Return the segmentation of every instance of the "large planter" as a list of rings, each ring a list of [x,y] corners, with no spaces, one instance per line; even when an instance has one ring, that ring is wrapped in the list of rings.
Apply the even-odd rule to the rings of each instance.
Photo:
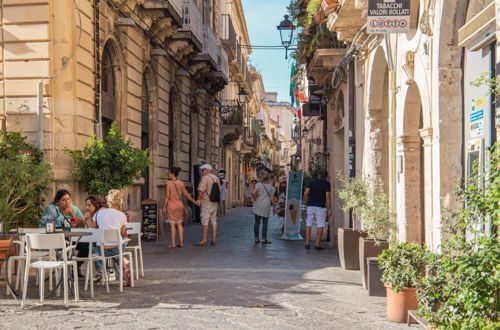
[[[368,284],[367,258],[372,257],[378,257],[380,253],[384,250],[390,247],[387,241],[382,241],[377,245],[375,245],[375,240],[361,237],[359,239],[359,263],[361,272],[362,280],[362,284],[364,289],[368,289]]]
[[[347,270],[360,270],[359,259],[359,238],[366,235],[366,234],[358,230],[346,228],[338,228],[338,242],[339,256],[342,269]]]
[[[9,239],[5,240],[0,240],[0,271],[1,269],[3,264],[6,260],[7,256],[12,256],[16,254],[15,245],[11,244],[12,239]],[[8,251],[9,249],[10,247],[10,251]]]
[[[403,323],[407,322],[408,312],[410,310],[416,310],[418,306],[416,295],[416,288],[405,288],[399,292],[395,293],[387,283],[385,284],[387,296],[387,320],[394,322]]]

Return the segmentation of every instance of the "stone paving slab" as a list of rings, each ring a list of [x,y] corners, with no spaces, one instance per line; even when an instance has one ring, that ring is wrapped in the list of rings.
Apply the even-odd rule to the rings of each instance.
[[[280,218],[271,218],[270,223],[270,233],[273,243],[269,245],[253,245],[253,217],[248,208],[229,210],[226,217],[219,221],[220,233],[217,246],[201,247],[192,246],[200,237],[200,225],[191,225],[186,228],[186,247],[182,249],[165,249],[166,242],[144,243],[145,277],[136,282],[136,288],[125,288],[123,293],[118,292],[117,284],[112,285],[110,294],[106,293],[103,287],[96,287],[96,297],[91,300],[89,292],[82,291],[83,299],[64,308],[60,299],[49,299],[44,306],[38,303],[36,290],[31,289],[28,307],[24,310],[19,310],[19,303],[3,295],[4,286],[0,286],[0,326],[4,329],[81,329],[85,328],[104,329],[340,329],[403,329],[407,326],[385,321],[385,298],[368,297],[366,290],[362,290],[360,273],[356,271],[341,271],[337,250],[328,248],[323,251],[305,250],[302,243],[278,240],[281,225]]]

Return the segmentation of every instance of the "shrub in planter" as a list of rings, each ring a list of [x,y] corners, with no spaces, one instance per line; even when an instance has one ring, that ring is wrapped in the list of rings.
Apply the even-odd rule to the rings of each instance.
[[[50,166],[44,160],[44,153],[35,146],[26,142],[26,138],[18,133],[10,133],[0,133],[0,176],[1,180],[0,189],[0,209],[1,221],[5,221],[7,231],[16,226],[23,226],[36,224],[41,217],[43,204],[43,195],[48,185],[50,178]]]
[[[500,243],[498,229],[500,225],[500,156],[497,145],[493,149],[488,167],[489,179],[485,185],[480,175],[473,175],[469,181],[458,191],[458,197],[466,208],[452,212],[445,221],[443,227],[446,237],[441,247],[442,252],[429,267],[427,276],[418,292],[419,304],[419,313],[436,329],[500,329]]]
[[[387,319],[394,322],[406,322],[408,311],[417,309],[416,288],[420,285],[425,274],[425,268],[429,261],[432,254],[425,248],[415,243],[403,242],[391,248],[384,250],[379,257],[379,266],[383,271],[382,280],[385,284],[387,291]]]
[[[71,156],[75,164],[72,174],[75,179],[83,184],[84,190],[90,194],[105,195],[112,189],[121,189],[131,184],[137,179],[141,178],[141,171],[149,165],[148,151],[135,148],[130,140],[125,140],[114,121],[108,134],[102,140],[92,137],[83,150],[66,150]]]

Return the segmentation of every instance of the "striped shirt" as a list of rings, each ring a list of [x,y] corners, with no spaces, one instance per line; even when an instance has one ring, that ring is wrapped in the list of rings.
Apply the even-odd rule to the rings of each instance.
[[[264,217],[269,217],[270,213],[271,203],[272,205],[272,199],[271,199],[275,192],[274,185],[269,184],[256,183],[255,189],[257,192],[257,197],[255,201],[253,207],[253,214]]]

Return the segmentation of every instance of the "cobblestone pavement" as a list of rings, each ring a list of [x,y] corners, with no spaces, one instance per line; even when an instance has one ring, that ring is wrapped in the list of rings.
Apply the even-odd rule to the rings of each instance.
[[[385,298],[369,297],[366,291],[362,290],[359,271],[341,271],[336,250],[327,248],[323,251],[305,250],[302,242],[278,241],[281,223],[277,217],[270,220],[270,232],[273,243],[266,246],[254,245],[252,232],[253,218],[248,208],[229,210],[226,217],[219,221],[218,246],[196,247],[192,245],[200,239],[200,225],[193,225],[186,227],[186,248],[170,250],[165,248],[166,242],[145,244],[145,277],[136,282],[136,288],[125,288],[123,293],[119,293],[116,283],[112,286],[110,295],[101,287],[96,288],[96,297],[91,300],[89,292],[81,291],[86,298],[79,302],[72,302],[69,308],[63,308],[61,300],[48,300],[45,305],[38,304],[36,291],[30,292],[30,300],[27,309],[20,311],[18,303],[4,295],[4,285],[0,286],[0,324],[3,329],[49,328],[54,329],[70,328],[125,329],[234,329],[238,328],[259,329],[400,329],[408,327],[385,321]]]

